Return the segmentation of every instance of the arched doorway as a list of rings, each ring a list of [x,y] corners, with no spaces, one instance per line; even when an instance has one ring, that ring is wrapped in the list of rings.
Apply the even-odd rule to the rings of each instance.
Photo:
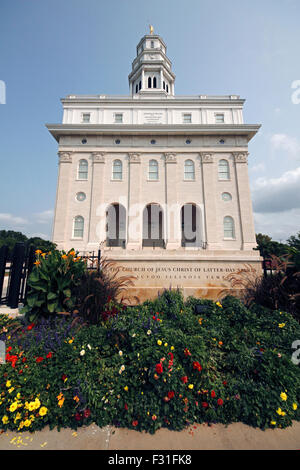
[[[121,204],[115,203],[108,206],[106,213],[106,236],[107,246],[119,246],[125,248],[126,238],[126,209]]]
[[[184,247],[201,247],[203,243],[202,237],[202,233],[201,212],[198,206],[192,203],[188,203],[181,207],[181,245]]]
[[[143,246],[160,247],[165,247],[164,236],[164,232],[163,211],[160,205],[155,203],[147,205],[144,209],[143,214]]]

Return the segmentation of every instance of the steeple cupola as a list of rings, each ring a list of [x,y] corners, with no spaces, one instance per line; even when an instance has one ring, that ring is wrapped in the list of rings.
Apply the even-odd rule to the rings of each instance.
[[[130,96],[137,97],[141,96],[152,98],[163,95],[168,96],[174,96],[174,88],[175,76],[171,69],[172,65],[166,54],[166,45],[160,36],[154,34],[152,25],[150,28],[150,34],[145,35],[140,41],[137,46],[137,55],[132,64],[132,70],[129,76]]]

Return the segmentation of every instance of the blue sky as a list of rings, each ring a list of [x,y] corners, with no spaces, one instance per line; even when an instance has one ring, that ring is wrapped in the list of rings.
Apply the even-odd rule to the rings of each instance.
[[[262,123],[262,129],[250,144],[249,170],[255,216],[256,231],[266,233],[278,240],[283,240],[300,230],[300,137],[299,133],[300,109],[300,64],[299,57],[300,29],[300,0],[150,0],[0,0],[0,80],[6,84],[6,104],[0,104],[0,150],[1,170],[0,229],[20,230],[30,236],[38,234],[50,238],[57,180],[57,144],[45,127],[45,123],[61,122],[62,114],[60,99],[68,94],[128,94],[128,77],[139,40],[148,30],[148,23],[154,24],[155,32],[164,39],[176,75],[175,94],[237,94],[246,99],[244,114],[245,123]]]

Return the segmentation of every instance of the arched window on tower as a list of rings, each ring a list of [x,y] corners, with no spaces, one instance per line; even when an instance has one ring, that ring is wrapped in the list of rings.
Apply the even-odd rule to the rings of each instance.
[[[112,179],[115,180],[122,180],[122,164],[121,160],[117,159],[118,160],[114,160],[113,163]]]
[[[157,80],[155,76],[153,79],[153,88],[157,88]]]
[[[227,160],[222,159],[222,160],[219,161],[218,168],[218,176],[219,180],[228,180],[230,179],[229,164]]]
[[[87,160],[83,159],[82,158],[79,162],[78,166],[78,170],[77,177],[79,180],[87,180],[88,178],[88,164]]]
[[[169,91],[169,87],[167,83],[166,85],[166,91],[168,94]]]
[[[149,163],[149,171],[148,176],[149,180],[158,180],[158,162],[155,160],[150,160]]]
[[[193,161],[189,159],[190,160],[186,160],[184,164],[184,179],[187,180],[194,180],[195,178],[195,168],[194,163]]]
[[[148,88],[152,88],[152,81],[151,77],[148,77]]]
[[[137,94],[138,92],[138,84],[136,84],[135,91]]]
[[[234,221],[232,217],[230,216],[226,216],[223,221],[224,233],[224,238],[228,238],[233,239],[235,238],[235,234]]]
[[[139,90],[141,90],[141,81],[139,81]]]
[[[165,85],[165,81],[163,81],[163,87],[164,91],[166,86]]]
[[[83,238],[84,230],[84,218],[81,216],[77,216],[74,218],[73,225],[73,238]]]

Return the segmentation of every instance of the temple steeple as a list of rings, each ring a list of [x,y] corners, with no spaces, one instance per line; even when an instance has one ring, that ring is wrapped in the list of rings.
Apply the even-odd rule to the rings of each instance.
[[[137,55],[132,64],[132,70],[129,76],[130,95],[136,97],[140,96],[152,98],[163,95],[168,96],[174,96],[174,88],[175,76],[171,69],[172,65],[166,54],[166,45],[159,35],[154,34],[153,26],[150,26],[150,34],[145,35],[140,41],[137,46]]]

